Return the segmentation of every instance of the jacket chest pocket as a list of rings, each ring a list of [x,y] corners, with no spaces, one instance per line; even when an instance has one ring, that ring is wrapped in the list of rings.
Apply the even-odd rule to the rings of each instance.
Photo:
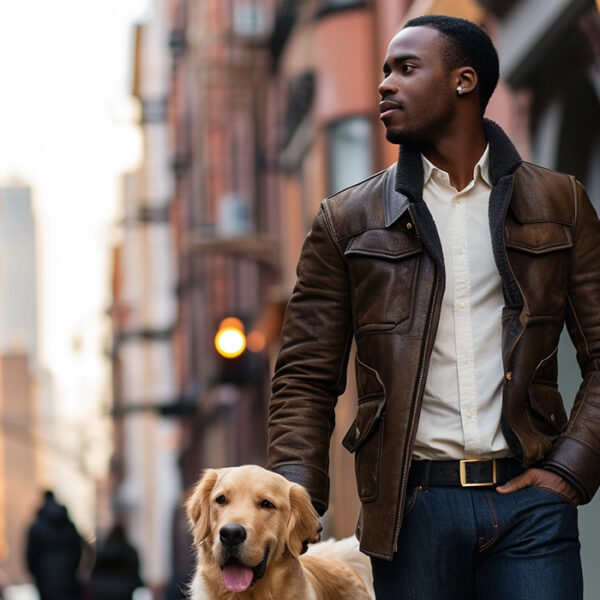
[[[355,330],[357,335],[371,331],[390,330],[410,316],[414,297],[414,282],[423,250],[420,240],[413,234],[399,228],[366,231],[351,240],[344,253],[346,257],[352,283],[352,298]]]
[[[570,228],[559,223],[547,222],[538,222],[519,224],[510,221],[505,228],[505,241],[509,262],[515,277],[523,293],[526,310],[530,316],[543,317],[557,317],[564,311],[565,305],[569,250],[574,245]]]

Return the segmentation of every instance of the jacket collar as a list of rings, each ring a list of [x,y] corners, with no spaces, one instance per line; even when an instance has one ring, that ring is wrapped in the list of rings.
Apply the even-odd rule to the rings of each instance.
[[[406,210],[409,204],[409,197],[395,189],[397,166],[398,165],[394,164],[387,169],[386,175],[384,204],[385,216],[385,226],[386,228],[393,224]]]
[[[406,209],[409,202],[422,202],[424,171],[420,152],[413,147],[408,145],[400,146],[398,163],[388,169],[386,186],[385,219],[386,227],[392,224]],[[489,177],[494,187],[503,176],[512,174],[522,162],[520,155],[504,131],[494,122],[488,119],[484,119],[484,129],[489,145]]]

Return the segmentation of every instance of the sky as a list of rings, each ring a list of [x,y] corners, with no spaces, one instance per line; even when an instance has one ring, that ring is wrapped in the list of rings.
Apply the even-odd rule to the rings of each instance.
[[[0,0],[0,185],[17,181],[31,184],[38,237],[38,307],[40,364],[52,374],[57,408],[66,418],[81,419],[96,408],[109,391],[108,365],[103,353],[106,342],[106,311],[110,302],[110,248],[120,211],[120,174],[135,168],[139,159],[139,132],[134,126],[136,109],[130,93],[133,24],[146,16],[148,0]]]

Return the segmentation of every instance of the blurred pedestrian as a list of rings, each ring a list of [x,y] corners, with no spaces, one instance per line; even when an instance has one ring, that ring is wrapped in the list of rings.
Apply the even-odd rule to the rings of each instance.
[[[188,597],[187,590],[193,574],[195,559],[195,553],[193,547],[193,537],[189,527],[186,513],[184,509],[185,502],[190,494],[191,490],[186,490],[182,495],[181,501],[178,504],[173,517],[173,537],[172,560],[172,575],[164,594],[163,600],[184,600]]]
[[[124,528],[121,523],[116,523],[111,530],[103,544],[98,549],[95,563],[91,573],[89,585],[89,594],[90,600],[131,600],[134,590],[144,585],[139,573],[139,560],[137,550],[127,541]]]
[[[66,507],[56,502],[53,491],[45,491],[43,503],[28,531],[26,550],[27,566],[34,579],[40,595],[40,600],[80,600],[82,596],[82,587],[78,577],[78,569],[81,557],[83,542],[68,514]]]

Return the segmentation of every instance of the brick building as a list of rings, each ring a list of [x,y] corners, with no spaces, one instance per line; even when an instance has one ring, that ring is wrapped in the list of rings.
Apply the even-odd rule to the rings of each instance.
[[[407,17],[439,13],[469,18],[485,25],[498,45],[502,66],[502,81],[486,113],[505,128],[525,158],[574,173],[585,182],[597,207],[600,202],[600,128],[599,21],[597,4],[590,0],[513,0],[509,2],[453,0],[155,0],[167,20],[170,80],[165,99],[173,187],[169,202],[177,315],[169,340],[172,345],[175,385],[180,410],[172,411],[179,430],[179,464],[183,489],[190,487],[202,467],[265,461],[266,415],[272,361],[277,349],[281,317],[295,278],[295,266],[302,242],[322,198],[389,165],[396,159],[397,147],[387,143],[378,119],[377,92],[386,45]],[[352,533],[358,512],[352,458],[338,442],[353,418],[355,402],[353,374],[348,374],[348,389],[338,403],[331,455],[331,506],[324,527],[335,537]],[[239,360],[219,358],[213,342],[221,320],[231,315],[242,320],[252,342]],[[578,375],[566,348],[561,383],[568,398]],[[595,553],[592,540],[583,561]]]

